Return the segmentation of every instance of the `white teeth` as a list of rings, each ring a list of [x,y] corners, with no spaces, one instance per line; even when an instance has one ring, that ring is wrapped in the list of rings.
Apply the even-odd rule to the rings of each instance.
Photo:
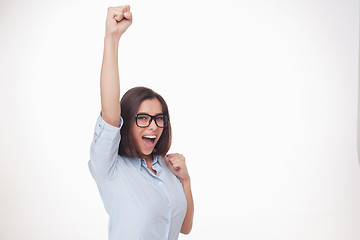
[[[143,136],[144,138],[148,138],[153,139],[157,137],[155,136]]]

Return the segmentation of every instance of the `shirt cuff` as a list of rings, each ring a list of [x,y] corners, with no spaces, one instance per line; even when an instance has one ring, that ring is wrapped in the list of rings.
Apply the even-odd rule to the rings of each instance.
[[[97,124],[96,125],[102,129],[113,130],[119,131],[121,128],[123,124],[123,119],[120,115],[120,126],[118,127],[116,127],[108,123],[104,120],[103,119],[101,115],[101,111],[98,117],[97,122]]]

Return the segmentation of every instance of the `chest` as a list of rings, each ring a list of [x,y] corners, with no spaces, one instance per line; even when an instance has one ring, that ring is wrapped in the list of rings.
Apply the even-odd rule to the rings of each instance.
[[[109,177],[93,174],[106,210],[109,215],[109,239],[177,239],[186,213],[187,204],[184,192],[181,184],[179,180],[166,165],[160,166],[153,165],[156,174],[147,168],[128,160],[121,160],[116,163],[113,174]]]
[[[107,182],[103,189],[105,207],[113,214],[123,215],[131,215],[134,219],[139,218],[148,219],[152,221],[165,220],[170,221],[172,217],[180,216],[186,212],[186,198],[181,184],[177,177],[173,174],[169,168],[161,167],[155,167],[154,172],[144,167],[137,168],[125,161],[123,164],[119,165],[112,179]]]

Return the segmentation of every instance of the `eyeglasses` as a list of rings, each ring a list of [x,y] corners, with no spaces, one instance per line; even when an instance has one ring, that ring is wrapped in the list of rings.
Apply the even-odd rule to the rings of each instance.
[[[151,123],[153,119],[158,128],[163,128],[168,125],[169,118],[170,117],[166,115],[161,113],[153,116],[149,114],[145,113],[135,114],[136,124],[137,126],[141,128],[145,128],[148,127]]]

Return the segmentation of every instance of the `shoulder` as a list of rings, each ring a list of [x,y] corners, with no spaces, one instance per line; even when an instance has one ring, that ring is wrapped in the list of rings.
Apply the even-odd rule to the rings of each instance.
[[[165,158],[166,160],[166,155],[165,157],[157,156],[156,157],[157,159],[160,164],[163,168],[166,167],[164,168],[169,168],[167,164]]]

